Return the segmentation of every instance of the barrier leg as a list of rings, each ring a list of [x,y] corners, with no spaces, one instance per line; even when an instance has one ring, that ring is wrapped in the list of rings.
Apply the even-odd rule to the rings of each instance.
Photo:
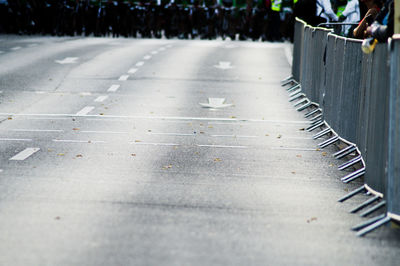
[[[317,139],[332,132],[331,128],[327,128],[325,129],[313,136],[313,139]]]
[[[299,93],[295,95],[290,98],[289,97],[289,102],[293,102],[295,100],[299,99],[301,97],[305,97],[307,96],[303,93]]]
[[[320,122],[319,122],[315,124],[312,125],[306,129],[309,133],[310,132],[316,129],[317,128],[318,128],[325,125],[325,123],[326,122],[322,121]]]
[[[333,144],[339,140],[339,136],[336,135],[327,140],[317,145],[321,148],[324,148],[328,146]]]
[[[311,118],[310,121],[315,121],[323,119],[322,118],[322,113],[319,114]]]
[[[386,204],[386,200],[385,202],[384,200],[380,202],[369,209],[368,209],[360,214],[360,217],[365,217],[379,209],[385,206]]]
[[[354,152],[355,150],[356,152],[356,147],[355,145],[351,145],[339,151],[332,155],[337,159],[340,159]]]
[[[356,189],[339,199],[338,202],[343,202],[360,193],[366,190],[364,185]]]
[[[318,108],[316,109],[311,111],[305,114],[304,117],[307,118],[313,115],[318,112],[322,113],[322,109]]]
[[[352,227],[351,229],[354,231],[358,231],[384,218],[385,218],[385,214],[381,214],[383,215],[380,215],[376,217],[370,219],[357,225]]]
[[[289,97],[292,97],[300,93],[301,93],[302,90],[300,89],[298,89],[294,91],[289,94]]]
[[[304,98],[300,100],[296,102],[295,102],[293,106],[296,107],[310,100],[306,99],[308,98]]]
[[[307,103],[306,103],[295,110],[299,111],[299,112],[304,110],[309,107],[313,105],[314,103],[308,100],[307,99]]]
[[[388,216],[385,217],[370,225],[364,229],[358,232],[357,235],[358,236],[363,236],[369,233],[383,225],[391,221],[391,218]]]
[[[376,201],[380,199],[380,197],[379,196],[375,196],[370,199],[369,199],[361,204],[357,206],[351,210],[350,209],[350,213],[355,213],[371,204]]]
[[[360,177],[365,174],[365,167],[361,168],[354,172],[350,174],[345,176],[346,177],[341,178],[341,181],[345,182],[343,183],[348,183],[355,180],[356,179]]]
[[[362,156],[360,155],[356,157],[339,166],[338,167],[339,170],[344,170],[362,161]]]
[[[297,89],[301,88],[301,85],[299,84],[297,84],[287,89],[288,92],[290,92]]]
[[[294,82],[294,77],[292,76],[290,76],[286,78],[281,81],[281,86],[285,86],[293,82]]]

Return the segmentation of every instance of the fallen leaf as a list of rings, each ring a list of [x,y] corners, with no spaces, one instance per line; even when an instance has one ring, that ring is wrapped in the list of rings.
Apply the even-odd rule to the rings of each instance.
[[[135,140],[136,144],[138,142],[141,142],[141,140]]]
[[[84,156],[80,154],[79,154],[75,156],[78,158],[82,158]]]
[[[163,166],[162,170],[163,169],[164,170],[172,168],[172,165],[166,165],[168,166]]]
[[[219,158],[215,158],[214,160],[215,162],[219,162],[223,160]]]
[[[333,164],[329,164],[330,168],[331,167],[335,166]]]
[[[99,113],[99,115],[104,115],[104,113]]]
[[[317,221],[317,217],[314,217],[310,218],[308,221],[307,219],[307,223],[314,222],[312,221]]]
[[[269,136],[269,134],[265,134],[265,136]]]
[[[58,216],[53,219],[58,220],[62,219]]]
[[[230,118],[234,119],[235,118],[237,117],[235,116],[230,116]]]
[[[321,149],[317,148],[316,151],[321,151]]]
[[[135,154],[131,154],[131,156],[135,157],[137,155]]]
[[[327,152],[322,152],[322,155],[325,156],[327,155]]]
[[[48,152],[53,152],[53,150],[52,149],[48,149]]]
[[[297,155],[296,156],[296,157],[301,158],[303,156],[299,154]]]
[[[65,154],[63,153],[58,153],[57,156],[65,156]]]
[[[293,174],[296,174],[296,172],[294,171],[290,172]]]
[[[152,130],[148,130],[148,132],[152,132]]]
[[[301,128],[298,130],[303,131],[305,130],[305,128]]]
[[[279,134],[277,137],[279,139],[283,136]]]
[[[8,117],[8,120],[12,120],[13,118],[12,117]]]
[[[202,131],[200,131],[200,134],[204,134],[204,132]]]
[[[77,131],[81,129],[78,128],[74,128],[71,130]]]
[[[208,128],[212,128],[214,127],[210,125],[209,127],[208,125]]]

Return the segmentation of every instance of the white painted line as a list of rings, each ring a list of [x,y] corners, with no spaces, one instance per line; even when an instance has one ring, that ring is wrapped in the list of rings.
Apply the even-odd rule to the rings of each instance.
[[[246,146],[237,146],[221,145],[195,145],[199,147],[204,147],[219,148],[249,148]]]
[[[153,135],[164,135],[179,136],[195,136],[195,134],[193,133],[188,133],[190,134],[184,133],[161,133],[149,132],[146,134]]]
[[[100,141],[84,140],[66,140],[54,139],[51,141],[55,142],[72,143],[107,143],[104,141]]]
[[[146,145],[161,146],[180,146],[180,144],[172,143],[156,143],[140,142],[130,142],[131,144],[138,145]]]
[[[143,66],[145,62],[141,61],[140,61],[136,63],[137,68],[138,67]]]
[[[224,70],[227,69],[231,69],[234,67],[231,64],[231,62],[225,61],[220,61],[218,65],[214,65],[215,68],[224,69]]]
[[[139,70],[136,68],[133,68],[129,69],[128,73],[131,74],[133,74],[137,72]]]
[[[158,51],[152,51],[151,54],[156,55],[154,54],[158,54]]]
[[[76,57],[67,57],[62,60],[55,60],[56,63],[63,64],[72,64],[76,63],[76,61],[80,58]]]
[[[162,47],[157,50],[161,51],[165,51],[167,49],[163,47]]]
[[[47,92],[43,91],[35,91],[36,94],[45,94]]]
[[[89,96],[93,94],[90,92],[81,92],[80,95],[83,96]]]
[[[150,55],[146,55],[142,58],[145,60],[148,60],[152,58],[152,56]]]
[[[294,148],[288,147],[271,147],[272,150],[288,150],[303,151],[316,151],[316,148],[308,148],[292,147]]]
[[[18,46],[10,48],[10,50],[15,51],[19,50],[23,47]]]
[[[106,91],[111,92],[116,92],[120,87],[120,85],[114,84],[115,85],[111,85],[109,89]]]
[[[87,106],[83,108],[83,109],[76,113],[76,115],[86,115],[91,112],[91,111],[95,109],[95,107],[93,106]]]
[[[25,141],[29,142],[33,140],[31,139],[24,139],[10,138],[0,138],[0,141]]]
[[[29,44],[28,47],[35,47],[39,45],[35,43],[34,43],[33,44]]]
[[[4,53],[4,51],[0,51],[0,54]]]
[[[64,130],[60,130],[46,129],[11,129],[11,131],[22,132],[64,132]]]
[[[93,101],[98,102],[102,102],[108,98],[110,96],[104,95],[100,96],[99,96]]]
[[[3,171],[3,169],[0,169],[0,173],[4,172]]]
[[[32,155],[40,150],[40,148],[26,148],[26,149],[17,154],[8,160],[13,160],[22,161],[26,159]]]
[[[119,79],[117,80],[121,81],[125,81],[128,80],[129,76],[130,75],[121,75]]]
[[[211,135],[211,137],[224,137],[239,138],[258,138],[258,136],[252,136],[236,135]]]
[[[3,91],[0,91],[0,93],[3,93]]]
[[[129,134],[129,132],[125,132],[111,131],[79,131],[82,133],[92,133],[107,134]]]

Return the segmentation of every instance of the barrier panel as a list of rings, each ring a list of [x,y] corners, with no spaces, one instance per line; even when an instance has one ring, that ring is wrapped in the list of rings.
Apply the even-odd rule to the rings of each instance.
[[[387,44],[378,44],[372,56],[372,69],[369,88],[368,107],[366,121],[368,121],[366,128],[366,150],[363,156],[366,163],[366,170],[364,178],[364,182],[368,187],[368,189],[383,194],[386,188],[386,183],[385,172],[387,155],[388,137],[389,86],[389,67],[387,63],[388,53]]]
[[[294,80],[299,81],[300,79],[300,74],[301,54],[303,41],[303,37],[304,27],[306,23],[300,19],[296,18],[295,24],[294,39],[293,53],[292,70],[292,76]]]
[[[388,216],[400,222],[400,35],[398,35],[393,37],[391,45],[391,57],[390,82],[389,127],[389,141],[388,164],[388,183],[387,190],[388,212]]]

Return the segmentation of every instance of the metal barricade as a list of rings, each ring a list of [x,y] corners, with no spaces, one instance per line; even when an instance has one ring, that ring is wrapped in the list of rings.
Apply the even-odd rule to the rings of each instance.
[[[296,19],[295,23],[294,38],[293,55],[292,68],[292,76],[294,80],[299,81],[300,79],[300,68],[301,60],[302,56],[301,56],[303,40],[303,36],[304,28],[306,24],[305,22],[297,18]]]

